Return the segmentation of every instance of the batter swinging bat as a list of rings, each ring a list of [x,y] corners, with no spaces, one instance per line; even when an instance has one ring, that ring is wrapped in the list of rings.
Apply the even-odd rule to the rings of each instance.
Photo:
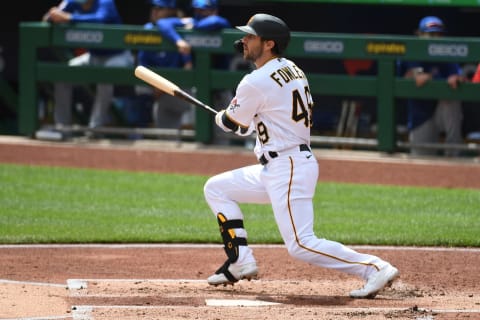
[[[198,100],[186,92],[181,89],[176,85],[170,81],[149,69],[143,66],[137,66],[135,69],[135,76],[140,79],[170,95],[183,99],[193,104],[213,113],[213,114],[217,114],[216,110]]]

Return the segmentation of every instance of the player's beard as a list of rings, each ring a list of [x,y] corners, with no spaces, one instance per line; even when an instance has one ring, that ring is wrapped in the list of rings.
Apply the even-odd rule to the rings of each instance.
[[[245,60],[254,62],[258,60],[263,54],[263,46],[259,46],[255,48],[247,47],[247,49],[246,51],[244,47],[244,58]]]

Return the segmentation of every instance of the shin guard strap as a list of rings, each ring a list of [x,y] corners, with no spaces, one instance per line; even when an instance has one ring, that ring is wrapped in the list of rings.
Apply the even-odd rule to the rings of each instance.
[[[244,220],[235,219],[237,220],[227,220],[224,222],[222,222],[223,228],[226,229],[244,228],[243,221]],[[220,221],[219,222],[220,224]]]
[[[230,265],[230,261],[228,260],[214,273],[219,274],[224,274],[227,279],[232,282],[236,282],[239,280],[232,275],[228,269],[228,268]]]

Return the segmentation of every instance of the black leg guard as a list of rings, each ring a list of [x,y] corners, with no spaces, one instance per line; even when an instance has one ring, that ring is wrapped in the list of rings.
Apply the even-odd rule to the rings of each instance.
[[[219,228],[224,244],[224,249],[228,257],[228,263],[233,263],[237,261],[239,256],[239,246],[242,245],[246,246],[247,242],[245,238],[238,238],[235,233],[235,228],[243,228],[243,220],[227,220],[225,216],[221,213],[217,213],[217,217]],[[228,264],[224,271],[228,272]]]

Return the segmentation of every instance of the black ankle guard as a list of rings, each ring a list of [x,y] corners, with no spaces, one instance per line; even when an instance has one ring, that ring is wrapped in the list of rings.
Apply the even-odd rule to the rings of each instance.
[[[233,263],[237,261],[239,256],[239,246],[241,245],[246,246],[248,241],[244,238],[240,238],[236,236],[234,229],[237,228],[243,228],[243,221],[238,219],[234,220],[227,220],[225,216],[221,213],[217,213],[217,217],[219,228],[224,244],[224,249],[228,258],[230,263]]]

